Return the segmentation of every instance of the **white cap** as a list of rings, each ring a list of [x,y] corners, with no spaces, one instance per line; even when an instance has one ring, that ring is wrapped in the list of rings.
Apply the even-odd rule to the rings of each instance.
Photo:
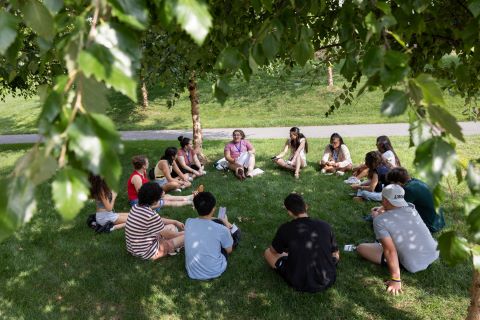
[[[383,188],[382,193],[382,197],[389,201],[393,206],[398,207],[404,207],[408,206],[408,204],[404,199],[405,192],[403,188],[400,186],[396,184],[390,184]]]

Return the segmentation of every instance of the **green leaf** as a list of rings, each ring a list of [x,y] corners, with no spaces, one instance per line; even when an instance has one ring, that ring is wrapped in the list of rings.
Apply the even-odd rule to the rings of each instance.
[[[464,212],[465,216],[467,216],[474,210],[478,207],[480,206],[480,198],[476,196],[468,196],[470,197],[466,197],[463,201],[464,207]]]
[[[473,259],[473,263],[474,267],[477,271],[480,271],[480,246],[478,245],[474,245],[471,251]]]
[[[377,21],[375,14],[373,12],[369,12],[365,17],[364,21],[367,28],[370,32],[374,34],[378,34],[380,30],[380,26],[378,22]]]
[[[454,231],[449,231],[444,233],[439,237],[438,242],[438,246],[440,250],[440,256],[447,264],[452,265],[465,261],[470,255],[470,250],[468,247],[468,243],[466,239],[458,237]]]
[[[104,113],[109,105],[108,101],[106,97],[107,91],[103,84],[98,82],[92,78],[88,78],[82,75],[81,74],[78,81],[81,86],[83,95],[82,98],[82,102],[85,109],[90,112],[95,112]]]
[[[7,12],[1,11],[0,14],[0,54],[5,55],[8,49],[15,41],[17,34],[17,27],[19,19]]]
[[[19,159],[15,168],[15,172],[17,176],[23,175],[28,178],[33,185],[38,185],[44,182],[50,178],[54,175],[57,169],[57,162],[55,158],[48,154],[46,154],[45,149],[33,148]]]
[[[441,185],[442,184],[437,184],[433,190],[432,194],[433,194],[434,207],[437,208],[441,207],[445,200],[445,193]]]
[[[432,104],[436,104],[441,106],[445,106],[445,103],[443,99],[442,92],[438,84],[434,78],[430,75],[426,74],[420,74],[414,81],[421,90],[423,95],[424,102],[428,105]]]
[[[47,97],[42,107],[42,110],[39,116],[38,121],[38,126],[40,134],[46,135],[51,128],[51,125],[54,119],[58,116],[62,109],[63,101],[63,95],[56,91],[52,91]]]
[[[271,33],[270,33],[265,36],[265,37],[262,44],[263,48],[263,51],[268,59],[270,60],[274,59],[279,50],[280,46],[280,44],[276,37]]]
[[[480,193],[480,168],[477,166],[471,161],[468,166],[466,178],[467,184],[471,192],[471,193],[475,195]]]
[[[144,0],[137,0],[133,1],[129,0],[108,0],[112,7],[112,15],[116,17],[121,21],[136,29],[141,30],[145,30],[148,24],[148,13],[145,2]]]
[[[135,102],[137,101],[137,91],[136,93],[137,82],[132,78],[133,74],[127,73],[123,71],[114,64],[114,58],[108,49],[99,45],[93,45],[87,50],[81,51],[78,57],[78,64],[80,68],[85,74],[88,77],[92,76],[99,81],[105,81],[106,87],[111,87],[127,96]]]
[[[467,224],[469,225],[469,229],[472,234],[473,232],[474,237],[476,241],[480,240],[480,206],[478,206],[472,210],[467,217]]]
[[[414,162],[420,177],[428,184],[432,187],[435,187],[442,177],[442,176],[454,173],[456,166],[457,156],[453,147],[439,137],[435,137],[424,142],[417,147],[415,154],[415,158]]]
[[[54,200],[56,209],[66,220],[70,220],[74,218],[84,206],[84,202],[88,199],[89,193],[89,185],[86,174],[76,169],[70,168],[65,168],[59,172],[55,180],[52,184],[52,196]]]
[[[268,12],[272,12],[272,2],[274,1],[270,0],[261,0],[261,2],[263,6]]]
[[[52,41],[55,35],[54,22],[51,14],[43,4],[36,0],[27,0],[21,8],[24,15],[24,22],[31,28],[39,35],[43,37],[48,41]]]
[[[407,107],[408,101],[407,97],[404,92],[399,90],[392,89],[387,93],[386,93],[382,102],[381,109],[382,114],[390,117],[399,115],[404,113]]]
[[[347,55],[344,62],[340,72],[348,81],[351,81],[357,69],[357,62],[354,56],[352,55]]]
[[[231,89],[228,84],[223,78],[219,78],[216,82],[212,87],[214,95],[219,102],[223,105],[227,98],[229,93],[231,92]]]
[[[471,12],[476,19],[480,14],[480,0],[471,0],[468,5],[468,7]]]
[[[365,75],[370,76],[379,71],[380,71],[383,66],[383,57],[385,53],[384,49],[377,46],[371,48],[367,51],[363,57],[363,70],[365,74]]]
[[[225,70],[228,69],[233,71],[237,70],[242,60],[242,57],[240,53],[236,48],[230,47],[226,47],[220,54],[217,60],[216,67],[221,70]]]
[[[8,208],[8,191],[11,180],[6,178],[0,180],[0,242],[8,237],[13,234],[17,227],[17,222],[15,216]]]
[[[202,45],[212,25],[212,18],[208,10],[208,6],[202,2],[194,0],[177,0],[177,1],[174,7],[174,13],[178,22],[181,26],[192,38],[198,45]]]
[[[254,45],[252,49],[251,55],[256,63],[259,65],[263,65],[267,62],[266,61],[265,55],[264,55],[262,46],[258,43]],[[251,63],[250,64],[252,67]]]
[[[299,65],[304,66],[308,60],[312,59],[314,51],[313,46],[310,40],[301,38],[295,45],[293,51],[293,56]]]
[[[465,142],[462,132],[462,130],[457,121],[457,119],[446,110],[444,108],[433,105],[428,106],[428,112],[433,123],[438,125],[445,130],[445,131],[461,141]]]
[[[50,13],[55,14],[56,14],[62,9],[64,4],[63,1],[64,0],[43,0],[43,3],[50,12]]]

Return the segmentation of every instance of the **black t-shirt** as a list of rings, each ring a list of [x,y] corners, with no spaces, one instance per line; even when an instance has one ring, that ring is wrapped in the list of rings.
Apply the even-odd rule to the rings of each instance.
[[[280,226],[272,242],[272,247],[279,253],[285,252],[289,254],[282,269],[281,274],[289,284],[297,290],[309,292],[315,292],[324,290],[333,284],[336,278],[336,264],[331,254],[338,250],[334,235],[329,224],[323,221],[306,217],[304,218],[297,218]]]

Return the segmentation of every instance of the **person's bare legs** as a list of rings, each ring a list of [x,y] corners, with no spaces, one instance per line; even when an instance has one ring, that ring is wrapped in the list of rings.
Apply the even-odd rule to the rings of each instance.
[[[229,163],[228,165],[229,169],[233,171],[236,177],[240,179],[240,180],[244,179],[244,171],[243,166],[237,163]]]
[[[284,159],[277,159],[273,161],[277,164],[277,165],[281,167],[289,170],[294,171],[295,169],[292,165],[288,164]]]
[[[161,187],[165,193],[170,191],[173,190],[180,189],[180,183],[176,180],[172,182],[169,182],[165,184]]]
[[[270,248],[267,248],[264,253],[264,257],[269,266],[273,269],[276,269],[275,265],[278,259],[284,256],[288,256],[288,254],[286,253],[276,254],[271,251]]]
[[[365,259],[376,264],[381,264],[381,258],[383,253],[383,249],[381,245],[378,243],[365,243],[358,245],[356,250],[359,255]]]
[[[324,165],[323,168],[324,169],[326,173],[334,173],[337,169],[335,167],[328,165]]]
[[[345,172],[352,170],[352,165],[350,164],[344,167],[340,167],[335,170]]]

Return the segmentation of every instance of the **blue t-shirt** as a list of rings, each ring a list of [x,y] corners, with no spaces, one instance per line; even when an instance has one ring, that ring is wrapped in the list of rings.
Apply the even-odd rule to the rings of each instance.
[[[210,220],[197,218],[188,218],[185,224],[185,254],[186,258],[185,265],[189,277],[193,279],[203,280],[215,278],[221,275],[226,269],[227,265],[227,261],[225,257],[221,252],[221,248],[228,248],[233,246],[233,240],[229,230],[224,226]]]

